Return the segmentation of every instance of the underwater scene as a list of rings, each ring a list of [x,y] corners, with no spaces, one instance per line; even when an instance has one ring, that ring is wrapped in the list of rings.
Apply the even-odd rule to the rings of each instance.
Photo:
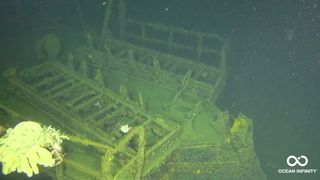
[[[1,0],[0,6],[0,179],[7,180],[265,180],[320,180],[320,0],[314,0],[236,0],[40,0]]]

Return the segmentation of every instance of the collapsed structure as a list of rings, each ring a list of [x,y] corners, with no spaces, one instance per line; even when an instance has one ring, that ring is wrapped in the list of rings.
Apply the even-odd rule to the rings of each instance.
[[[196,178],[236,179],[265,178],[253,148],[252,121],[244,115],[240,115],[234,119],[217,107],[215,102],[225,84],[228,41],[216,34],[195,32],[163,25],[143,22],[126,18],[124,3],[119,0],[118,19],[118,32],[111,36],[108,27],[111,9],[107,9],[101,37],[98,46],[89,41],[89,46],[78,47],[78,51],[63,64],[52,60],[18,72],[14,68],[4,72],[11,91],[32,105],[49,119],[43,124],[51,124],[68,134],[69,140],[64,143],[65,154],[64,161],[53,169],[45,169],[44,172],[56,179],[177,179]]]

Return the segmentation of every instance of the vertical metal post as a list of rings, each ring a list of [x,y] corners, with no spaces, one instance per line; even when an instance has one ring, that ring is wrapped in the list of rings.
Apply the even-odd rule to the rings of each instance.
[[[89,47],[92,49],[93,49],[93,47],[92,36],[91,38],[89,34],[88,34],[84,19],[82,11],[79,0],[75,0],[75,4],[76,8],[79,18],[81,26],[82,29],[84,34],[85,34],[85,38],[87,39]]]
[[[119,15],[118,23],[119,21],[119,29],[120,39],[124,39],[125,37],[126,20],[126,6],[124,0],[119,0],[118,13],[119,11],[118,17]]]
[[[109,24],[110,18],[112,11],[113,0],[109,0],[108,3],[108,4],[105,10],[105,15],[102,28],[101,31],[101,35],[100,40],[99,49],[103,49],[102,48],[105,42],[105,40],[107,37],[109,29]]]
[[[202,52],[203,44],[203,36],[202,35],[198,35],[198,47],[197,56],[198,54],[197,59],[199,61],[201,61]]]

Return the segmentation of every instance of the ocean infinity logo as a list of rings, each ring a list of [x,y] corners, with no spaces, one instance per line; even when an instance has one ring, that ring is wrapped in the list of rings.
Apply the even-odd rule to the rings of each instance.
[[[295,155],[290,155],[289,157],[288,155],[287,162],[288,166],[292,167],[298,165],[302,167],[306,166],[308,163],[308,159],[305,155],[301,155],[300,157],[293,156]]]
[[[292,173],[301,174],[316,174],[318,170],[319,169],[313,168],[302,168],[306,166],[307,166],[308,162],[309,162],[308,158],[304,155],[298,156],[291,155],[287,157],[286,162],[288,166],[293,167],[288,169],[287,168],[281,169],[283,168],[278,169],[278,173],[281,174],[288,174]],[[295,167],[296,166],[298,167]]]

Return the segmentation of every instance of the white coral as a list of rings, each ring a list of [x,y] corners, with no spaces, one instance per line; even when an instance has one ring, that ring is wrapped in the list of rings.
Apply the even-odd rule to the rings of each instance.
[[[8,129],[6,134],[0,140],[0,160],[3,165],[2,170],[3,174],[8,174],[15,171],[20,172],[18,173],[24,172],[30,177],[34,174],[38,174],[39,172],[38,165],[42,165],[46,167],[51,167],[55,165],[55,160],[51,153],[52,147],[57,145],[61,148],[62,139],[67,137],[60,134],[60,132],[50,127],[43,127],[38,123],[30,121],[20,122],[14,129]]]

